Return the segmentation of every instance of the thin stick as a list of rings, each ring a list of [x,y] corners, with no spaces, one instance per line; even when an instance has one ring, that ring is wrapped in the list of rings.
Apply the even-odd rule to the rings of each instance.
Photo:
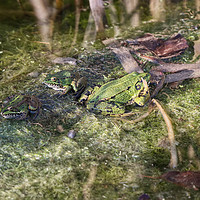
[[[152,102],[156,104],[156,105],[159,109],[164,119],[167,126],[168,132],[168,136],[170,143],[171,150],[170,154],[171,152],[171,156],[170,165],[169,163],[170,168],[176,168],[178,163],[177,152],[175,142],[175,138],[173,129],[171,121],[169,117],[162,107],[161,106],[155,99],[152,99]]]

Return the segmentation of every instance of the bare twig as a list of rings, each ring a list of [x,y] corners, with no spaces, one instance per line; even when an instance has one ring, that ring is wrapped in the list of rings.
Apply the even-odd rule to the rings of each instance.
[[[81,0],[75,0],[76,13],[75,16],[75,30],[73,39],[70,49],[69,48],[68,53],[70,53],[73,47],[76,43],[79,29],[80,17],[81,11],[80,6],[81,8]]]
[[[159,109],[164,119],[167,126],[168,132],[168,136],[170,143],[171,152],[169,153],[171,153],[171,157],[170,164],[169,164],[171,168],[176,168],[178,163],[177,152],[176,148],[175,139],[174,133],[171,121],[169,117],[165,111],[159,103],[154,99],[152,99],[152,102],[156,104],[156,105]]]
[[[21,10],[25,11],[23,4],[21,1],[22,0],[17,0],[18,3],[21,9]]]
[[[75,26],[75,31],[73,40],[72,45],[72,46],[76,43],[78,34],[79,27],[80,17],[80,13],[81,1],[79,0],[75,0],[76,10]]]

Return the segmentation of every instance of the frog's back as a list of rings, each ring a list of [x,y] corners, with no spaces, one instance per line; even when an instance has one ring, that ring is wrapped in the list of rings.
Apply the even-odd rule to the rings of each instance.
[[[97,101],[109,98],[111,98],[120,93],[135,85],[137,82],[141,80],[141,78],[147,76],[147,74],[145,73],[137,74],[139,73],[133,72],[119,79],[114,80],[107,83],[101,86],[98,91],[96,91],[93,97],[92,96],[93,101]]]

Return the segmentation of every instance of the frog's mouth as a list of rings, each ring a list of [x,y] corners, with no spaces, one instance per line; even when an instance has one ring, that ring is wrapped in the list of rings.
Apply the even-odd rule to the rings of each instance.
[[[63,85],[53,83],[49,83],[43,82],[44,84],[51,88],[55,90],[62,90],[62,91],[66,89],[62,86]]]
[[[141,90],[138,96],[141,97],[147,97],[149,93],[149,91],[144,88],[145,89]]]
[[[144,89],[142,90],[141,90],[138,96],[139,97],[144,97],[145,95],[146,94]]]
[[[0,114],[5,118],[8,119],[22,119],[26,117],[26,113],[21,111],[17,112],[10,112],[10,110],[8,110]]]

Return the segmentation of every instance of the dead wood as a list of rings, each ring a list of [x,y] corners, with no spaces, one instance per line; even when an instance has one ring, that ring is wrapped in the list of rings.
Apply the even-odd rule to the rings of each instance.
[[[140,38],[133,40],[127,40],[121,44],[124,45],[130,48],[130,52],[131,51],[144,54],[152,53],[152,55],[158,58],[162,59],[166,59],[175,57],[179,55],[185,51],[188,47],[188,45],[186,39],[180,34],[173,35],[169,38],[166,40],[157,38],[153,35],[148,33],[149,34],[145,34],[142,38]]]
[[[128,73],[134,72],[143,73],[143,71],[139,66],[138,64],[132,56],[128,49],[124,47],[119,47],[121,48],[112,48],[112,51],[116,54],[120,61],[125,71]]]
[[[200,70],[200,64],[179,64],[169,63],[165,63],[163,64],[155,67],[154,66],[152,70],[160,71],[165,72],[174,72],[172,73],[185,70],[189,70],[198,69]]]
[[[146,50],[150,49],[152,51],[158,49],[161,57],[161,51],[166,59],[166,57],[173,57],[178,55],[184,51],[188,47],[187,42],[180,34],[175,35],[164,41],[164,40],[156,38],[151,34],[146,34],[144,37],[133,40],[127,40],[128,46],[132,45],[130,46],[135,49],[136,53],[139,46],[141,49],[141,46]],[[154,97],[161,88],[164,83],[169,83],[181,81],[187,79],[200,77],[200,64],[196,63],[197,64],[183,64],[163,63],[158,66],[153,67],[150,73],[153,74],[157,74],[153,71],[160,71],[161,73],[166,72],[171,72],[175,74],[169,74],[165,76],[165,80],[160,80],[160,75],[151,78],[151,83],[153,79],[153,82],[160,83],[155,92]],[[136,61],[132,56],[130,52],[130,48],[128,47],[120,46],[119,42],[113,40],[104,41],[104,44],[109,46],[119,59],[125,71],[128,73],[134,72],[143,73],[143,71],[140,67]],[[173,46],[177,46],[176,48]]]
[[[196,78],[200,77],[200,69],[194,69],[192,70],[186,70],[172,74],[170,74],[166,75],[165,79],[165,83],[170,83],[180,81],[187,79]]]

